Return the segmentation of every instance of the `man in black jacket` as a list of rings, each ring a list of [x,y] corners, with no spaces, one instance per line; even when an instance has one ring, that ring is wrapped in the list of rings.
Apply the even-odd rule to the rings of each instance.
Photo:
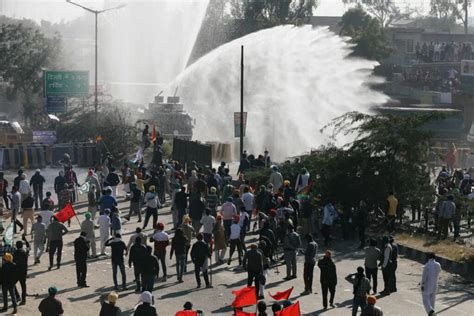
[[[8,308],[8,295],[9,293],[11,298],[12,302],[13,308],[13,314],[17,314],[17,305],[15,291],[15,285],[17,281],[17,269],[16,264],[13,263],[13,257],[11,253],[6,253],[4,256],[4,261],[1,268],[2,276],[2,285],[3,303],[4,305],[1,312],[6,312]]]
[[[121,234],[116,234],[114,237],[106,241],[105,245],[110,246],[112,250],[111,253],[112,269],[113,275],[114,289],[118,291],[117,272],[118,267],[121,273],[122,279],[122,290],[126,290],[126,275],[124,261],[124,253],[127,254],[127,247],[125,243],[121,240]]]
[[[26,293],[27,295],[26,283],[28,264],[28,256],[27,252],[23,248],[23,241],[16,241],[16,249],[13,254],[13,261],[16,265],[17,279],[19,282],[22,290],[21,299],[22,299],[20,305],[26,305]],[[15,292],[16,296],[18,296],[17,292],[15,287]]]
[[[261,252],[255,244],[251,244],[249,249],[245,254],[243,260],[243,265],[244,269],[248,272],[247,286],[251,286],[254,281],[255,283],[256,295],[259,299],[263,299],[263,296],[258,297],[260,280],[263,270],[263,256]]]
[[[45,182],[45,178],[41,175],[40,170],[41,169],[37,169],[35,173],[32,177],[30,181],[30,185],[33,187],[34,199],[35,210],[37,210],[41,207],[41,203],[43,199],[43,185]]]
[[[305,291],[300,295],[307,295],[312,293],[312,288],[314,268],[316,262],[315,257],[318,250],[318,245],[314,240],[311,234],[307,234],[305,238],[306,238],[307,245],[304,254],[305,254],[304,269],[303,277],[305,285]]]
[[[87,257],[89,249],[89,241],[86,241],[87,232],[81,232],[80,236],[74,240],[74,257],[76,268],[77,279],[77,283],[78,287],[89,287],[86,283],[87,267]]]
[[[152,254],[152,247],[147,245],[146,249],[146,253],[141,265],[142,282],[142,291],[147,291],[152,292],[153,290],[155,278],[157,278],[159,273],[159,264],[158,260],[156,256]]]
[[[203,241],[203,236],[200,232],[196,235],[197,241],[192,247],[191,252],[191,258],[195,268],[195,275],[197,283],[197,288],[200,288],[201,286],[200,272],[202,271],[204,280],[206,284],[206,288],[213,288],[209,281],[209,278],[207,270],[208,266],[208,260],[211,256],[211,252],[208,244]]]
[[[183,185],[180,191],[176,193],[174,203],[175,203],[175,207],[177,210],[178,215],[178,219],[177,226],[179,227],[182,223],[183,217],[186,213],[186,209],[188,208],[188,194],[186,193],[186,189]]]
[[[136,291],[134,292],[141,293],[141,273],[143,261],[146,255],[146,247],[142,243],[141,237],[137,236],[135,239],[134,245],[130,248],[129,259],[128,264],[130,268],[133,264],[135,280],[136,284]]]

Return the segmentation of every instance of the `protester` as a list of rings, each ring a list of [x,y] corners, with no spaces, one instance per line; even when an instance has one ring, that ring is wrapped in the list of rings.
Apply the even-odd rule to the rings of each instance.
[[[264,265],[262,252],[258,249],[256,244],[251,244],[249,249],[245,254],[243,260],[243,268],[247,271],[248,275],[247,280],[247,286],[250,287],[255,282],[256,295],[260,300],[264,297],[259,295],[259,290],[260,280],[263,273]]]
[[[215,262],[218,264],[223,264],[224,262],[225,255],[227,250],[227,243],[225,233],[225,231],[222,220],[222,215],[218,214],[216,218],[216,223],[213,230],[214,242]]]
[[[53,286],[48,288],[48,297],[47,297],[41,301],[38,307],[38,309],[41,313],[42,316],[57,316],[62,315],[65,313],[64,312],[61,301],[56,298],[56,293],[57,295],[58,289]]]
[[[216,221],[215,217],[211,215],[211,209],[207,208],[206,207],[205,212],[205,213],[202,217],[200,223],[202,225],[203,229],[203,233],[204,241],[208,243],[212,242],[212,237],[214,228]]]
[[[175,234],[172,240],[170,254],[170,260],[172,259],[173,253],[175,253],[176,259],[176,269],[177,279],[179,283],[183,283],[183,276],[185,268],[186,262],[186,238],[183,233],[182,229],[178,228],[175,232]]]
[[[312,293],[312,288],[314,268],[316,262],[315,258],[318,250],[318,246],[311,235],[307,234],[305,238],[306,240],[306,248],[304,252],[305,257],[304,264],[304,271],[303,276],[305,287],[305,291],[301,293],[302,296]]]
[[[74,240],[74,258],[76,269],[77,283],[78,287],[89,287],[86,282],[87,270],[87,259],[88,253],[90,246],[90,242],[86,241],[87,236],[87,232],[81,232],[80,236]]]
[[[271,166],[272,172],[268,181],[268,183],[272,185],[272,192],[273,194],[277,193],[279,189],[283,186],[283,179],[282,175],[279,171],[277,166],[275,165]]]
[[[143,230],[147,227],[150,217],[153,217],[152,227],[156,227],[157,222],[158,218],[158,207],[160,206],[157,195],[155,192],[155,186],[150,186],[147,193],[146,193],[144,198],[146,207],[145,219],[144,221]]]
[[[29,181],[26,178],[26,174],[23,173],[20,177],[20,180],[18,185],[18,189],[21,195],[21,202],[23,202],[26,197],[26,196],[31,194],[31,189]]]
[[[391,265],[390,272],[390,276],[389,281],[390,279],[390,284],[389,291],[392,293],[397,292],[396,276],[396,272],[398,265],[398,252],[399,254],[398,245],[394,242],[394,238],[391,236],[389,236],[389,242],[392,250],[391,253],[390,259]]]
[[[156,308],[153,305],[153,299],[152,295],[149,291],[145,291],[141,294],[139,304],[136,306],[135,311],[133,315],[136,316],[157,316]]]
[[[194,264],[195,274],[197,284],[197,288],[201,288],[201,284],[200,273],[202,272],[205,283],[207,288],[213,288],[209,281],[208,270],[208,259],[210,258],[211,254],[210,248],[208,244],[203,241],[203,235],[199,232],[196,237],[197,239],[193,246],[191,250],[191,259]]]
[[[372,295],[371,295],[367,297],[367,303],[366,307],[364,307],[360,316],[383,316],[383,312],[382,311],[379,307],[375,305],[376,301],[376,297]]]
[[[31,236],[33,240],[33,246],[34,264],[38,264],[40,263],[40,259],[44,251],[44,249],[46,241],[46,226],[43,222],[42,216],[38,215],[36,219],[36,223],[32,225]]]
[[[454,216],[456,212],[456,206],[454,202],[454,198],[453,195],[448,195],[447,200],[442,203],[441,208],[438,215],[439,221],[439,227],[438,238],[441,239],[446,239],[448,236],[448,229]]]
[[[374,294],[378,293],[377,292],[378,278],[378,262],[377,262],[381,255],[381,250],[376,247],[377,243],[375,239],[370,239],[370,245],[365,248],[365,270],[367,278],[373,282],[372,289]]]
[[[382,271],[384,283],[384,290],[379,294],[386,295],[390,295],[391,291],[390,291],[392,283],[392,273],[391,271],[392,267],[392,263],[391,259],[392,255],[392,248],[389,242],[389,238],[388,236],[384,236],[382,241],[384,246],[380,262],[381,268],[382,266]]]
[[[110,187],[106,187],[103,192],[103,194],[99,201],[100,211],[100,212],[104,212],[106,209],[111,210],[117,207],[117,203],[116,198],[112,196],[112,190]]]
[[[323,215],[321,232],[324,238],[324,244],[327,248],[330,244],[331,240],[331,233],[333,224],[337,217],[337,212],[334,206],[333,207],[333,202],[332,200],[328,200],[328,201],[324,207],[323,211]]]
[[[85,212],[85,219],[81,224],[81,231],[85,233],[85,241],[89,244],[90,248],[89,252],[92,252],[92,257],[95,258],[97,257],[97,251],[95,237],[95,225],[91,218],[92,217],[91,213],[87,212],[86,214]]]
[[[121,309],[117,306],[116,305],[118,300],[119,294],[114,291],[110,293],[109,293],[107,298],[108,302],[103,302],[101,308],[99,316],[118,316],[122,315],[122,313]]]
[[[2,197],[4,201],[4,204],[7,209],[11,209],[9,208],[8,189],[8,182],[4,177],[4,172],[0,171],[0,197]]]
[[[164,230],[164,223],[157,223],[156,229],[154,233],[150,239],[150,242],[154,242],[154,254],[158,259],[161,264],[163,275],[162,282],[166,282],[167,278],[166,255],[166,248],[169,244],[169,236]]]
[[[183,218],[186,214],[186,211],[188,207],[188,196],[186,192],[186,187],[182,186],[180,191],[176,193],[174,202],[174,206],[177,210],[177,215],[178,219],[177,226],[179,227],[182,223]]]
[[[66,179],[64,176],[64,171],[59,171],[59,175],[55,178],[54,183],[54,188],[55,192],[57,195],[57,199],[59,202],[60,198],[60,193],[65,189],[66,185],[67,184]]]
[[[13,261],[16,265],[16,279],[20,284],[22,293],[21,294],[21,301],[20,305],[26,305],[27,288],[27,284],[26,286],[27,281],[28,261],[28,252],[23,249],[23,241],[16,241],[16,249],[13,254]],[[24,238],[27,248],[29,248],[28,242],[26,242],[26,238]],[[16,290],[15,288],[15,292],[17,292]]]
[[[141,206],[143,195],[142,191],[140,190],[136,184],[137,183],[132,183],[131,186],[131,190],[130,203],[129,212],[128,216],[124,217],[129,221],[131,217],[134,213],[135,214],[139,217],[137,222],[141,222]]]
[[[88,194],[88,212],[91,214],[92,220],[95,220],[96,215],[98,208],[99,205],[97,197],[96,189],[95,185],[92,184],[90,187]]]
[[[148,245],[147,244],[147,239],[148,239],[146,234],[141,231],[143,230],[139,227],[136,227],[135,231],[130,237],[129,241],[127,245],[127,248],[130,252],[131,246],[135,243],[135,239],[139,237],[141,240],[141,244],[144,246]]]
[[[106,255],[105,249],[107,240],[109,240],[110,236],[110,227],[111,223],[109,215],[110,213],[110,209],[107,209],[103,211],[103,212],[99,217],[97,221],[99,226],[100,237],[101,247],[101,256]]]
[[[60,269],[62,253],[63,243],[63,236],[69,231],[63,224],[58,221],[56,217],[53,217],[53,222],[47,227],[46,232],[48,241],[49,255],[49,265],[48,270],[50,271],[52,269],[54,256],[57,250],[57,269]]]
[[[30,193],[27,193],[21,204],[22,211],[23,227],[25,234],[29,233],[28,232],[28,220],[30,220],[32,225],[33,225],[34,221],[34,213],[33,208],[34,200]]]
[[[117,273],[117,269],[119,269],[122,277],[122,290],[127,290],[126,281],[126,275],[124,261],[124,253],[127,254],[127,248],[125,244],[122,240],[120,234],[116,234],[115,236],[106,241],[105,246],[111,246],[111,257],[113,277],[114,287],[115,290],[118,290]]]
[[[41,172],[40,169],[37,169],[34,174],[30,180],[30,184],[33,188],[33,192],[34,200],[35,210],[39,210],[41,203],[43,199],[43,184],[46,182],[44,177],[42,176],[40,172]]]
[[[237,248],[239,267],[242,263],[242,253],[243,249],[242,248],[240,235],[241,233],[241,227],[239,224],[240,218],[238,215],[234,215],[233,223],[230,227],[230,235],[229,237],[230,251],[228,260],[227,265],[231,264],[233,254]]]
[[[354,296],[352,306],[352,316],[356,316],[358,311],[359,306],[363,310],[367,303],[367,296],[370,291],[370,282],[365,276],[363,267],[358,267],[356,273],[350,274],[346,277],[346,280],[353,284],[353,294]]]
[[[421,288],[424,308],[428,315],[430,316],[435,314],[435,306],[436,296],[438,288],[438,284],[439,274],[441,271],[441,266],[436,260],[435,253],[428,253],[428,261],[424,267],[422,277],[421,284]]]
[[[287,225],[287,233],[285,236],[283,244],[284,256],[286,267],[286,276],[283,280],[288,280],[297,278],[297,265],[296,258],[297,252],[301,245],[301,240],[299,234],[295,232],[292,225]]]
[[[334,308],[334,299],[337,282],[336,266],[332,259],[332,254],[330,250],[326,250],[324,257],[318,261],[318,266],[321,270],[320,277],[320,281],[322,290],[323,306],[326,310],[328,306],[327,296],[328,290],[330,293],[330,297],[329,302],[330,306]]]
[[[200,193],[196,193],[196,194],[191,195],[189,205],[189,216],[191,219],[193,228],[195,232],[195,233],[199,233],[201,228],[201,220],[202,218],[205,213],[205,204],[203,198],[202,198]]]
[[[134,243],[130,249],[129,247],[129,259],[128,264],[130,268],[133,265],[136,288],[135,292],[140,293],[141,291],[142,267],[144,259],[146,255],[146,245],[142,245],[142,237],[138,236],[134,238]]]
[[[152,247],[147,245],[145,256],[143,260],[141,266],[142,282],[142,291],[146,291],[153,292],[155,278],[158,278],[159,274],[159,263],[157,257],[152,254]]]
[[[390,191],[388,196],[387,199],[387,205],[386,212],[388,227],[391,232],[395,229],[395,221],[397,213],[398,207],[398,200],[395,196],[393,191]]]
[[[9,293],[12,302],[13,308],[13,314],[17,314],[17,300],[15,292],[15,285],[17,281],[17,267],[15,263],[13,263],[13,255],[10,253],[6,253],[3,257],[4,260],[1,269],[2,285],[3,303],[3,307],[0,311],[5,313],[8,309],[8,295]]]
[[[186,238],[186,263],[184,271],[185,272],[187,271],[187,267],[188,255],[189,251],[191,248],[191,241],[195,232],[193,228],[190,224],[191,220],[186,214],[183,218],[183,223],[180,227],[183,231],[184,235]]]

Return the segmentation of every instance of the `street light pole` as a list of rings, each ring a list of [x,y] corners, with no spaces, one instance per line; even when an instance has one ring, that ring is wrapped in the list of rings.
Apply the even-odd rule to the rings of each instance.
[[[66,0],[66,2],[79,7],[95,15],[95,59],[94,92],[94,102],[95,120],[94,118],[95,124],[95,129],[97,133],[98,126],[98,15],[107,11],[123,8],[125,5],[121,5],[114,7],[102,10],[94,10],[74,2],[70,0]]]

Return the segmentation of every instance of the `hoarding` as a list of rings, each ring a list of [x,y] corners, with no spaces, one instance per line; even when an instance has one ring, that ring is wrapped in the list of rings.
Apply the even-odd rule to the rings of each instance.
[[[59,95],[72,97],[75,96],[81,96],[89,94],[89,71],[43,71],[44,91],[44,95],[47,96]]]

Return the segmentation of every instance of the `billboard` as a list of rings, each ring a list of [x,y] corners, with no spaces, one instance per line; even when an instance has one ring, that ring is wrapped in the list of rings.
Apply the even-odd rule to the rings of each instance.
[[[46,99],[46,109],[47,113],[61,113],[66,112],[66,97],[64,96],[47,96]]]
[[[89,94],[89,71],[43,71],[44,96],[57,96],[59,95],[68,97],[81,96]]]
[[[235,137],[240,137],[240,129],[241,117],[240,112],[234,112],[234,133]],[[243,112],[243,136],[245,137],[246,132],[247,118],[247,112]]]
[[[56,135],[56,131],[34,131],[32,132],[33,142],[35,143],[39,143],[51,145],[55,143],[57,139]]]

